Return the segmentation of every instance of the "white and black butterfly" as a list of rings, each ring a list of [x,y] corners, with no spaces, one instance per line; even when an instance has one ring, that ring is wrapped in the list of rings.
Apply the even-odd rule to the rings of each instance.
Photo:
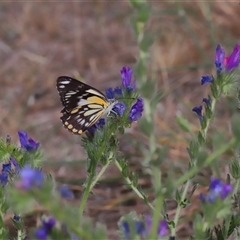
[[[60,97],[62,103],[64,107],[61,112],[63,114],[61,118],[63,124],[66,129],[75,134],[82,134],[86,130],[97,122],[101,118],[109,114],[114,106],[118,101],[114,99],[109,99],[102,93],[98,90],[73,78],[65,76],[62,76],[57,79],[57,87]]]

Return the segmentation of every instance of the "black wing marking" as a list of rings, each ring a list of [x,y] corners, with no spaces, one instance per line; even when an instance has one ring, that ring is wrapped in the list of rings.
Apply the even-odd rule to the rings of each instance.
[[[94,109],[96,110],[93,114],[85,115],[87,114],[83,115],[88,111],[81,111],[81,109],[79,109],[78,112],[71,114],[70,114],[63,110],[63,112],[62,110],[63,115],[61,118],[63,124],[66,129],[75,134],[81,135],[85,130],[93,125],[98,121],[102,114],[104,110],[105,109]]]
[[[59,93],[60,99],[64,107],[63,111],[69,112],[79,106],[79,101],[86,99],[89,97],[94,96],[96,95],[102,99],[107,102],[105,95],[98,90],[82,82],[70,77],[64,76],[62,76],[57,79],[57,83],[56,85]],[[81,105],[88,104],[83,102]]]
[[[88,128],[95,124],[99,119],[102,115],[105,109],[107,101],[105,95],[98,90],[90,86],[70,77],[62,76],[57,79],[57,87],[60,97],[62,103],[64,107],[61,112],[62,114],[61,119],[63,124],[66,129],[75,134],[81,134]],[[98,97],[92,99],[94,101],[96,100],[97,102],[91,102],[91,97]]]

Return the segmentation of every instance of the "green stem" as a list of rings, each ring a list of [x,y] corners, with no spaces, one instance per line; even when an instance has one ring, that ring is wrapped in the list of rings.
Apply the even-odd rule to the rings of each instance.
[[[17,230],[17,240],[22,240],[22,237],[23,235],[21,230]]]
[[[155,208],[153,212],[153,216],[152,223],[153,221],[152,228],[150,235],[148,239],[158,239],[158,233],[159,219],[161,215],[160,215],[163,203],[163,196],[164,195],[160,194],[156,197],[156,198],[155,202],[156,200]]]
[[[237,193],[239,189],[240,179],[238,178],[235,183],[233,194],[237,194]]]
[[[205,139],[206,139],[207,133],[208,130],[212,119],[207,119],[206,127],[205,128],[202,132],[202,134],[204,138]],[[211,102],[211,110],[214,115],[215,106],[216,104],[216,100],[214,97]]]
[[[92,182],[91,186],[90,187],[90,192],[92,189],[99,180],[104,173],[111,162],[112,161],[107,161],[106,165],[103,166],[101,170],[97,175],[93,181]]]
[[[87,185],[85,189],[84,188],[84,193],[82,199],[81,198],[80,209],[80,220],[82,215],[88,198],[89,194],[98,181],[104,173],[111,162],[111,160],[113,155],[112,151],[109,155],[106,165],[103,166],[101,170],[94,179],[94,173],[91,173],[87,181]]]
[[[226,230],[225,232],[224,230],[225,235],[224,233],[224,238],[222,239],[228,239],[229,236],[228,235],[229,230],[231,221],[231,217],[233,216],[229,215],[224,219],[225,223],[224,225]]]
[[[87,180],[86,189],[85,187],[84,191],[81,201],[79,209],[80,222],[81,221],[83,212],[88,198],[89,194],[91,190],[91,186],[94,178],[94,174],[95,173],[91,172]]]
[[[220,156],[224,153],[230,148],[234,146],[237,142],[236,138],[232,138],[228,143],[220,148],[212,154],[206,158],[205,162],[203,163],[202,168],[206,167],[212,163],[216,158]],[[177,180],[175,186],[177,187],[179,186],[199,172],[199,166],[195,166],[192,168],[184,175]]]
[[[133,183],[129,177],[124,177],[124,178],[127,183],[140,198],[144,200],[147,205],[153,210],[154,210],[154,208],[152,204],[147,200],[147,197],[134,186]],[[117,167],[120,171],[122,174],[122,168],[118,161],[116,159],[114,162]]]
[[[177,208],[176,213],[174,219],[174,226],[175,227],[171,228],[171,236],[173,236],[173,238],[176,234],[176,227],[178,223],[178,221],[180,217],[180,213],[182,209],[182,206],[181,201],[182,203],[185,199],[187,194],[187,190],[188,190],[190,184],[190,180],[188,180],[186,184],[183,192],[181,197],[180,204],[179,202]]]
[[[155,204],[155,208],[153,212],[152,225],[152,229],[150,234],[149,239],[157,239],[158,237],[158,231],[159,221],[162,216],[161,211],[162,213],[163,199],[163,194],[161,191],[162,187],[161,186],[161,171],[155,166],[154,165],[152,169],[153,175],[153,182],[155,190],[156,195]]]

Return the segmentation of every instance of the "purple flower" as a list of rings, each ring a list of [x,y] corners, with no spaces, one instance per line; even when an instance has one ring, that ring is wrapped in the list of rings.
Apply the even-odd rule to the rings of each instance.
[[[16,215],[14,215],[13,220],[18,222],[18,220],[19,222],[21,218],[19,217],[21,216]]]
[[[6,172],[2,172],[0,175],[0,185],[5,186],[7,184],[8,178],[8,174]]]
[[[202,111],[202,106],[200,105],[201,106],[197,106],[192,109],[193,112],[196,112],[201,122],[203,118]]]
[[[51,233],[52,229],[56,223],[56,220],[52,217],[47,220],[48,221],[42,220],[42,226],[35,231],[35,235],[37,239],[42,240],[47,240],[47,236]]]
[[[236,44],[233,50],[233,51],[230,56],[226,59],[225,58],[226,62],[226,68],[227,72],[228,72],[235,68],[239,66],[240,56],[240,45],[238,44]]]
[[[122,89],[120,87],[116,87],[114,90],[114,93],[121,96],[122,94]]]
[[[113,112],[122,117],[124,112],[126,109],[126,105],[124,103],[118,102],[120,103],[115,104],[112,110]]]
[[[141,236],[146,235],[147,234],[145,226],[145,223],[142,221],[135,221],[135,225],[136,233]]]
[[[87,129],[88,131],[91,135],[94,135],[95,131],[100,128],[102,128],[105,124],[105,119],[102,118],[98,120],[98,122]]]
[[[40,240],[47,240],[48,233],[47,232],[45,228],[41,227],[42,228],[38,228],[35,232],[35,237]]]
[[[115,97],[115,93],[113,88],[108,88],[108,90],[107,88],[105,92],[108,99],[114,99]]]
[[[147,235],[147,232],[145,227],[145,223],[142,221],[134,221],[135,232],[140,236]],[[128,222],[127,221],[123,221],[122,224],[122,228],[124,233],[125,239],[130,239],[130,227]]]
[[[165,220],[161,220],[163,221],[160,221],[158,228],[158,237],[163,237],[169,234],[169,231],[168,224]]]
[[[215,58],[215,65],[218,72],[221,72],[223,69],[224,62],[225,56],[225,52],[223,48],[220,48],[222,47],[218,44],[216,49]]]
[[[116,89],[110,88],[106,89],[106,95],[108,99],[114,99],[115,97],[115,95],[120,95],[121,97],[122,93],[122,89],[119,87],[114,88]]]
[[[129,120],[133,122],[133,121],[137,121],[142,115],[142,113],[144,109],[143,103],[143,99],[142,98],[138,98],[137,101],[132,107],[130,111],[129,118]]]
[[[218,72],[222,72],[222,71],[225,67],[226,72],[228,72],[239,66],[240,56],[240,45],[238,44],[236,44],[230,56],[226,57],[225,58],[225,53],[223,49],[219,44],[216,49],[215,60],[215,65],[216,67]]]
[[[212,177],[211,180],[210,184],[209,191],[206,195],[200,194],[200,198],[203,202],[207,202],[214,203],[215,199],[217,198],[224,199],[231,193],[233,189],[231,185],[229,184],[223,183],[220,179],[216,179]]]
[[[19,173],[20,177],[20,181],[18,183],[17,181],[16,187],[28,190],[34,187],[41,187],[43,183],[44,177],[43,173],[40,170],[32,168],[28,165],[25,166],[25,167],[21,169]]]
[[[39,142],[35,142],[32,138],[28,138],[28,134],[26,132],[22,131],[18,131],[19,140],[21,145],[21,149],[22,148],[28,151],[32,151],[37,150],[37,147],[38,149],[40,143]]]
[[[72,240],[80,240],[74,233],[70,233],[71,239]]]
[[[10,157],[10,159],[11,165],[12,163],[15,168],[15,171],[18,172],[19,172],[20,168],[19,164],[18,163],[14,157]]]
[[[163,236],[169,235],[169,229],[168,224],[166,220],[162,220],[159,222],[158,229],[158,236],[159,238],[161,237],[165,237]],[[151,232],[152,224],[152,220],[150,216],[146,216],[145,220],[147,228],[147,232],[149,233]]]
[[[2,167],[2,172],[10,173],[11,171],[11,162],[10,162],[6,164],[3,164]]]
[[[203,85],[207,83],[212,83],[213,81],[213,77],[209,75],[205,75],[201,77],[201,85]]]
[[[209,98],[203,98],[202,102],[203,101],[205,103],[207,104],[205,105],[211,106],[211,99]]]
[[[130,228],[128,222],[124,221],[123,221],[121,226],[122,226],[123,231],[125,238],[125,239],[129,239],[130,235]]]
[[[69,189],[67,185],[62,185],[59,190],[61,197],[62,197],[66,199],[73,199],[74,197],[73,192]]]
[[[123,88],[125,88],[129,91],[131,91],[135,89],[136,87],[136,81],[133,81],[132,83],[132,77],[133,73],[131,68],[126,66],[124,67],[123,67],[121,71],[120,70],[122,80],[122,84]]]

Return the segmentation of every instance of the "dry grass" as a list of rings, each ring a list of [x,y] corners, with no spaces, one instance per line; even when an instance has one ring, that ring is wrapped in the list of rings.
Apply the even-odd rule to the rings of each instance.
[[[2,23],[0,27],[0,71],[1,75],[0,106],[1,136],[11,135],[14,141],[18,141],[16,131],[20,129],[26,130],[35,139],[40,141],[45,152],[46,158],[45,170],[51,172],[59,181],[72,183],[72,188],[77,192],[81,191],[81,184],[86,175],[84,167],[75,161],[85,157],[84,151],[81,147],[79,137],[72,135],[63,128],[59,119],[61,106],[55,86],[56,78],[61,75],[77,76],[81,75],[88,83],[102,89],[119,84],[119,71],[123,65],[133,66],[138,56],[138,48],[130,27],[131,9],[126,1],[93,1],[91,2],[20,2],[0,2],[0,17]],[[197,120],[190,110],[194,105],[200,104],[202,97],[207,96],[208,88],[199,88],[200,75],[213,71],[213,62],[215,46],[218,42],[226,46],[232,46],[239,40],[238,7],[238,2],[222,2],[214,1],[210,3],[202,1],[173,3],[169,1],[152,1],[153,11],[148,27],[156,36],[151,51],[149,70],[161,88],[167,90],[163,102],[159,104],[156,110],[156,129],[159,134],[159,144],[169,145],[170,149],[168,159],[174,163],[181,160],[179,164],[185,164],[187,157],[185,150],[187,143],[183,134],[176,125],[176,114],[184,115],[192,122],[198,124]],[[130,192],[123,187],[123,183],[118,178],[98,185],[94,196],[90,198],[87,214],[108,225],[110,238],[115,239],[117,222],[122,214],[135,210],[140,213],[144,213],[149,210]],[[215,123],[214,127],[226,126],[228,112],[224,110],[221,114],[226,117]],[[132,158],[133,170],[141,171],[140,158]],[[141,136],[144,142],[144,138],[135,126],[130,132],[133,143],[136,136]],[[135,154],[134,148],[130,149],[123,138],[122,145],[122,150],[127,153]],[[185,224],[181,226],[181,237],[188,236],[191,229]],[[111,169],[105,177],[105,181],[118,175],[117,169]],[[149,188],[152,184],[144,177],[141,181],[142,186]],[[174,214],[174,206],[169,211],[170,216]]]

